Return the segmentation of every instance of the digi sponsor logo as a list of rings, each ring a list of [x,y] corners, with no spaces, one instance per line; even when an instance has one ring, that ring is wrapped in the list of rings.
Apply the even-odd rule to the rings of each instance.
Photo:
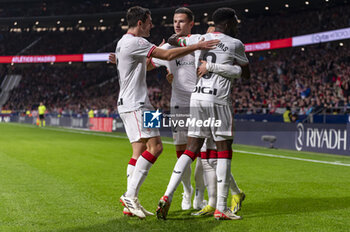
[[[216,88],[212,89],[209,88],[211,87],[206,87],[196,86],[194,90],[193,89],[193,93],[199,93],[212,95],[216,96],[217,94],[217,90]]]
[[[160,110],[158,109],[155,111],[144,111],[143,114],[143,127],[146,128],[160,128],[161,126],[161,119],[162,113],[158,111]]]

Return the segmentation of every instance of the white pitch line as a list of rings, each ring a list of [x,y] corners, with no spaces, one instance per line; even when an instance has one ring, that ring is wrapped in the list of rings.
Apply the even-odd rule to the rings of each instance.
[[[252,152],[248,151],[238,150],[233,150],[236,152],[261,156],[269,157],[286,159],[302,161],[307,162],[319,163],[326,164],[341,166],[346,166],[350,167],[350,164],[342,163],[338,161],[333,162],[329,161],[323,161],[319,160],[307,159],[302,158],[285,156],[281,155],[277,155],[265,153]],[[80,129],[76,129],[72,128],[73,129],[65,128],[60,129],[50,128],[46,128],[48,127],[42,129],[64,132],[76,133],[80,134],[93,135],[97,136],[110,137],[117,138],[128,139],[127,136],[113,135],[111,135],[87,132],[85,131],[81,131]],[[165,144],[173,144],[173,142],[167,141],[161,141]]]
[[[294,160],[296,160],[308,162],[319,163],[335,165],[344,166],[349,166],[350,168],[350,164],[341,163],[338,161],[332,162],[328,161],[324,161],[309,159],[300,158],[296,157],[291,157],[287,156],[277,155],[265,153],[250,152],[246,151],[238,150],[235,149],[234,151],[241,153],[250,154],[254,155],[270,157],[279,158]]]
[[[281,155],[277,155],[265,153],[252,152],[248,151],[238,150],[235,149],[234,151],[241,153],[269,157],[286,159],[302,161],[309,162],[318,163],[335,165],[342,166],[349,166],[350,168],[350,164],[347,164],[341,163],[338,161],[333,162],[329,161],[323,161],[319,160],[307,159],[302,158],[285,156]],[[128,139],[126,136],[112,135],[101,134],[95,133],[86,132],[80,131],[76,131],[68,130],[69,132],[83,134],[100,136],[111,137],[119,138]],[[46,128],[47,129],[52,130],[63,131],[67,131],[67,129],[59,130],[60,129]],[[161,141],[165,144],[173,144],[173,142],[167,141]]]

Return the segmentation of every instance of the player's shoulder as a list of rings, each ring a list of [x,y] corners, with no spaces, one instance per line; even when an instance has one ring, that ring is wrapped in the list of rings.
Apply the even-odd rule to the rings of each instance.
[[[227,37],[229,41],[234,44],[239,45],[243,45],[242,41],[234,37],[227,35],[226,34],[226,39]]]
[[[201,38],[202,34],[189,34],[183,38],[188,38],[192,40],[199,40]]]
[[[203,35],[201,34],[189,34],[185,37],[198,38]]]
[[[224,40],[229,43],[232,47],[238,48],[240,47],[244,47],[244,45],[242,41],[236,38],[232,37],[228,35],[225,35],[225,36]]]
[[[120,39],[117,44],[117,46],[125,46],[127,44],[131,43],[133,40],[134,36],[131,35],[127,33],[123,35]]]
[[[220,33],[223,39],[224,39],[232,43],[237,44],[244,44],[241,42],[242,41],[236,38],[226,34]]]
[[[148,45],[150,42],[144,38],[143,37],[139,37],[132,34],[126,33],[128,34],[126,34],[122,37],[122,41],[123,39],[125,45],[142,46]]]
[[[231,37],[233,43],[237,44],[238,45],[244,45],[242,41],[236,38]]]

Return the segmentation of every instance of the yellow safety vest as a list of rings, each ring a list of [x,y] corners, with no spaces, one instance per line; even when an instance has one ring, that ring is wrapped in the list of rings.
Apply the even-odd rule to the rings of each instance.
[[[46,108],[43,104],[42,106],[40,106],[38,107],[38,111],[39,115],[41,115],[45,114]]]
[[[88,113],[89,118],[94,118],[94,111],[92,110],[91,109]]]
[[[283,114],[283,116],[284,122],[288,123],[292,122],[291,121],[289,116],[291,112],[290,110],[286,110]]]

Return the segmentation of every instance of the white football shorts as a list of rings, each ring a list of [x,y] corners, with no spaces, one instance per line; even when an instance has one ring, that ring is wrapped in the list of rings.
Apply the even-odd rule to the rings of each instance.
[[[120,118],[122,119],[127,135],[129,139],[130,143],[138,142],[142,138],[150,138],[160,136],[159,130],[156,128],[144,128],[143,125],[143,111],[146,109],[137,109],[139,110],[129,112],[121,113],[120,114]]]
[[[191,137],[204,138],[208,138],[212,137],[214,141],[221,141],[233,139],[234,135],[234,122],[233,109],[231,105],[223,105],[207,101],[198,100],[192,99],[190,105],[190,112],[191,116],[189,126],[188,136]]]

